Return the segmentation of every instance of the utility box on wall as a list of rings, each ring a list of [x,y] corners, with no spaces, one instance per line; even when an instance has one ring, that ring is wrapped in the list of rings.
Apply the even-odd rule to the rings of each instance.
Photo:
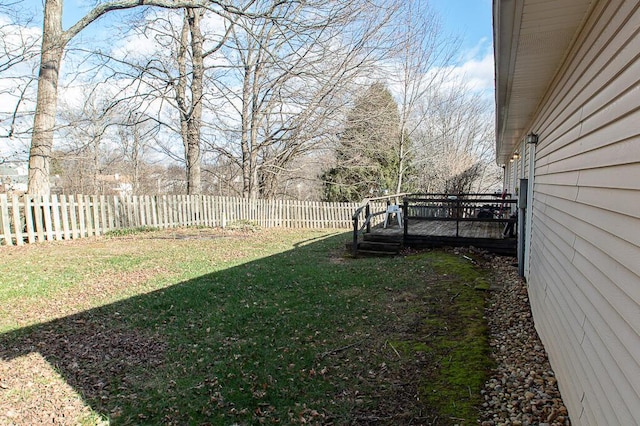
[[[518,202],[518,207],[521,209],[526,209],[527,207],[528,185],[528,179],[520,179],[519,183]]]
[[[526,215],[528,192],[528,179],[520,179],[519,183],[518,202],[518,212],[517,235],[518,241],[517,250],[519,275],[524,277],[524,262],[525,240],[526,219]]]

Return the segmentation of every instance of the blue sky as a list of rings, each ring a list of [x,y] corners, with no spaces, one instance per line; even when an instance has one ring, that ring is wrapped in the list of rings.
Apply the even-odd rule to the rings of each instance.
[[[491,52],[492,34],[492,0],[427,0],[430,6],[441,19],[443,32],[460,38],[462,43],[461,57],[462,61],[475,59],[479,60],[484,56]],[[66,0],[64,11],[64,29],[73,24],[89,9],[92,2],[85,0]],[[36,13],[36,21],[41,13],[44,0],[24,0],[22,4]],[[414,1],[412,0],[396,0],[400,1]],[[95,24],[91,27],[96,28]]]
[[[442,31],[445,35],[456,37],[461,40],[461,46],[456,63],[454,74],[470,82],[471,86],[486,93],[493,92],[493,79],[492,18],[492,0],[426,0],[427,4],[440,18],[442,25]],[[93,0],[66,0],[64,12],[64,28],[71,26],[89,10]],[[24,0],[23,5],[35,12],[36,20],[41,17],[43,0]],[[105,27],[95,23],[83,32],[85,39]],[[98,39],[103,39],[102,35],[98,35]]]
[[[471,51],[481,44],[485,47],[491,46],[492,40],[492,0],[428,0],[432,8],[437,12],[441,19],[445,32],[457,35],[461,37],[463,41],[463,49]]]
[[[479,45],[490,46],[492,38],[492,0],[428,0],[431,7],[440,16],[443,26],[443,30],[447,33],[461,37],[463,50],[468,51],[476,49]],[[80,4],[91,4],[84,0],[67,0],[65,4],[64,19],[64,25],[66,29],[78,20],[89,7],[79,7]],[[24,3],[28,8],[41,13],[43,0],[25,0]]]
[[[488,97],[492,97],[494,80],[493,67],[492,28],[492,6],[493,0],[422,0],[434,11],[441,21],[443,35],[457,38],[461,44],[454,66],[453,75],[459,77],[468,82],[475,89],[486,93]],[[65,0],[63,28],[68,28],[84,15],[91,7],[93,0]],[[20,4],[31,12],[35,18],[34,25],[40,26],[43,4],[45,0],[23,0]],[[111,31],[99,23],[93,23],[80,36],[86,40],[98,36],[94,40],[100,43],[104,38],[104,31]],[[417,1],[415,0],[400,0],[404,1]],[[116,18],[116,22],[123,18]]]
[[[463,78],[471,89],[480,91],[488,100],[492,101],[494,92],[494,75],[492,13],[492,0],[428,0],[431,7],[440,18],[443,32],[460,39],[461,47],[453,75]]]
[[[470,89],[479,91],[485,96],[489,102],[493,102],[494,82],[494,74],[492,40],[492,0],[426,0],[431,8],[441,20],[443,33],[459,38],[461,43],[457,60],[453,67],[452,75],[466,81]],[[86,13],[94,0],[65,0],[64,28],[68,28]],[[34,16],[32,31],[37,32],[41,31],[42,7],[45,0],[24,0],[17,6],[27,10],[25,16]],[[97,32],[104,30],[104,26],[93,24],[84,33],[84,38],[90,38]],[[102,35],[98,37],[99,41],[103,39]]]

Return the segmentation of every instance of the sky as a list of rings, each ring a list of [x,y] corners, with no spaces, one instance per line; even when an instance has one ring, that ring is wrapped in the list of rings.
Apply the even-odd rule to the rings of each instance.
[[[427,0],[432,8],[436,10],[443,20],[443,23],[446,29],[454,33],[461,34],[465,37],[465,41],[472,45],[479,40],[483,38],[491,39],[491,30],[492,20],[491,16],[492,0]],[[79,5],[86,4],[91,4],[91,1],[83,0],[67,0],[65,6],[65,28],[78,19],[82,11],[87,10],[87,7],[79,7]],[[31,9],[40,10],[42,9],[43,0],[24,0],[24,4]]]
[[[430,5],[438,14],[442,20],[443,28],[446,32],[458,35],[463,38],[463,49],[472,49],[480,43],[490,45],[492,41],[492,0],[429,0]]]
[[[493,90],[492,12],[492,0],[427,0],[429,5],[438,15],[442,24],[443,33],[461,38],[460,64],[461,70],[472,83],[480,88]],[[90,8],[86,5],[92,5],[92,0],[66,0],[64,14],[64,27],[67,28],[74,23]],[[40,16],[44,0],[23,0],[24,7],[36,12],[36,16]],[[95,24],[88,28],[89,31],[97,29]]]
[[[443,32],[459,37],[461,41],[461,48],[459,62],[455,73],[464,78],[472,88],[483,91],[486,96],[493,99],[494,85],[494,69],[492,25],[492,0],[428,0],[431,6],[441,20]]]
[[[477,58],[484,55],[490,49],[492,41],[492,0],[428,0],[429,5],[439,16],[442,22],[444,32],[450,34],[461,37],[463,52]],[[64,27],[67,28],[78,20],[89,8],[81,5],[91,4],[91,1],[83,0],[66,0],[64,14]],[[24,0],[24,5],[29,9],[36,11],[41,11],[44,0]]]
[[[494,73],[492,39],[492,0],[426,0],[431,8],[437,15],[441,21],[443,33],[458,38],[461,43],[456,64],[454,65],[452,74],[464,80],[474,90],[478,90],[491,102],[493,101],[494,85]],[[83,5],[91,5],[94,0],[66,0],[65,4],[63,25],[65,29],[72,25],[91,8]],[[22,6],[33,13],[29,14],[36,17],[34,24],[40,27],[41,23],[35,23],[41,19],[44,0],[23,0]],[[100,33],[101,29],[99,24],[94,23],[85,30],[83,37],[91,37],[93,33]]]

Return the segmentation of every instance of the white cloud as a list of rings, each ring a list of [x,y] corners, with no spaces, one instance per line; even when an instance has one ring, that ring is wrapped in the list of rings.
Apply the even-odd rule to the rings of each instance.
[[[494,87],[494,63],[493,50],[492,46],[486,38],[483,38],[471,49],[462,53],[460,63],[447,67],[443,71],[448,77],[448,81],[453,85],[462,83],[470,90],[481,93],[488,98],[493,99]]]
[[[453,69],[452,75],[459,78],[467,83],[471,89],[482,91],[488,90],[493,91],[494,87],[494,61],[493,54],[485,52],[484,56],[477,58],[471,58]]]
[[[127,58],[131,57],[138,58],[147,58],[152,57],[160,52],[162,49],[154,39],[140,34],[130,34],[114,46],[111,52],[111,56],[118,58]]]
[[[466,52],[462,55],[462,63],[452,68],[452,75],[466,82],[471,89],[481,91],[489,91],[493,92],[494,86],[493,49],[490,40],[483,38],[471,49]]]

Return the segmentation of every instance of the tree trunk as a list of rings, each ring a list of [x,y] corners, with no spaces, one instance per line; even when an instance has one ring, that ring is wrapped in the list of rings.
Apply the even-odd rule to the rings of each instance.
[[[47,0],[45,4],[44,13],[43,36],[36,107],[30,152],[28,179],[28,193],[34,195],[50,195],[50,158],[52,149],[57,107],[58,85],[58,75],[65,44],[62,31],[62,0]]]
[[[243,80],[241,126],[241,139],[242,161],[243,195],[244,198],[249,198],[251,189],[251,178],[252,162],[250,142],[250,94],[249,90],[250,86],[251,72],[249,65],[245,65]]]
[[[251,171],[250,180],[250,190],[247,198],[253,199],[257,199],[259,196],[259,176],[258,171],[259,173],[258,158],[258,153],[255,149],[250,153],[252,167]]]
[[[178,74],[178,79],[175,96],[180,118],[180,135],[183,142],[185,160],[185,164],[189,156],[188,132],[189,110],[186,93],[187,89],[187,59],[189,39],[189,24],[186,10],[181,31],[180,43],[177,54]],[[187,182],[188,180],[188,172],[187,174]],[[188,166],[185,168],[188,170]]]
[[[197,194],[201,194],[202,190],[201,179],[201,158],[200,139],[202,119],[202,113],[203,79],[204,75],[203,52],[203,39],[200,26],[200,20],[203,13],[202,9],[192,8],[187,8],[187,15],[191,37],[192,63],[191,100],[191,109],[190,118],[187,124],[187,156],[186,160],[187,166],[187,193],[190,195]]]
[[[186,169],[187,195],[199,194],[202,192],[201,177],[201,157],[200,136],[202,120],[202,104],[204,71],[202,46],[203,40],[200,27],[200,19],[203,13],[201,9],[193,8],[186,8],[177,60],[178,64],[179,76],[176,93],[176,100],[180,115],[180,131],[184,146]],[[187,98],[188,75],[187,62],[189,46],[191,47],[191,64],[190,99]]]

